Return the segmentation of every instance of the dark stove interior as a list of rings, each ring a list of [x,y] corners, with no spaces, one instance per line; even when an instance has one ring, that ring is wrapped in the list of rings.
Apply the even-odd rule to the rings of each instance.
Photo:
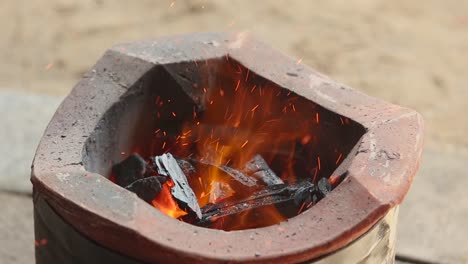
[[[345,175],[333,175],[335,169],[344,161],[365,131],[363,127],[354,121],[330,111],[252,72],[236,61],[227,56],[222,58],[200,61],[193,61],[161,66],[156,66],[131,87],[119,101],[105,113],[86,143],[84,151],[84,164],[87,170],[101,174],[116,182],[116,164],[134,158],[136,153],[143,160],[140,178],[159,177],[160,189],[154,198],[147,194],[145,199],[137,186],[129,187],[130,181],[120,185],[136,193],[150,204],[171,216],[185,222],[205,227],[227,230],[235,230],[268,226],[298,215],[314,205],[341,181]],[[173,173],[163,173],[170,165],[183,175],[190,190],[182,188],[182,192],[192,192],[199,207],[195,210],[185,198],[174,197],[174,186],[181,186]],[[124,174],[128,176],[128,169]]]

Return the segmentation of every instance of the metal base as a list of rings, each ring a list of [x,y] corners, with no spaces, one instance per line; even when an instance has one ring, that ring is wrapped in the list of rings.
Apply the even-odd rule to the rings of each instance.
[[[391,264],[395,263],[395,250],[396,234],[399,206],[393,208],[370,230],[358,239],[346,247],[338,251],[316,260],[308,263],[319,264],[353,263],[360,264],[373,264],[377,263],[382,264]]]

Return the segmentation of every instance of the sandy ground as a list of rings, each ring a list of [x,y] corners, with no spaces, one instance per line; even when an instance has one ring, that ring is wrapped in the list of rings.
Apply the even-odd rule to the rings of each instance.
[[[460,206],[446,207],[444,203],[451,199],[440,199],[440,206],[447,209],[433,218],[437,231],[411,226],[412,219],[425,219],[427,212],[433,212],[433,201],[424,203],[428,208],[420,206],[421,201],[429,201],[424,189],[463,196],[462,184],[453,191],[453,186],[446,187],[437,183],[427,187],[429,183],[442,179],[444,175],[464,177],[460,182],[467,182],[468,175],[464,160],[468,160],[468,118],[465,113],[468,103],[468,1],[464,0],[356,0],[352,1],[336,0],[273,1],[231,0],[208,1],[196,0],[134,0],[55,0],[39,1],[17,0],[0,0],[0,89],[9,89],[64,96],[88,69],[93,65],[107,48],[115,43],[188,32],[249,30],[275,47],[340,81],[374,96],[416,109],[424,115],[427,129],[426,138],[427,148],[436,154],[427,155],[426,167],[422,170],[426,175],[435,174],[430,178],[418,177],[418,182],[406,202],[407,209],[402,208],[401,227],[415,232],[407,232],[410,243],[398,243],[410,252],[433,259],[442,259],[437,254],[464,256],[468,259],[468,253],[452,253],[456,249],[450,241],[463,245],[465,236],[457,230],[444,228],[459,208],[467,205],[454,197]],[[28,231],[17,236],[18,246],[10,245],[0,255],[11,256],[12,264],[18,255],[17,263],[28,263],[32,256],[31,247],[28,254],[10,250],[32,242],[32,227],[29,197],[20,197],[12,202],[4,218],[0,217],[1,226],[5,231],[19,229]],[[9,195],[0,193],[0,202],[12,199]],[[26,208],[17,213],[13,208]],[[420,226],[434,224],[416,222]],[[9,219],[21,219],[13,224]],[[461,223],[466,217],[459,215]],[[455,165],[446,159],[457,161]],[[457,168],[445,171],[445,167]],[[421,241],[414,243],[413,237]],[[448,244],[440,247],[439,242]]]
[[[427,143],[441,148],[462,147],[468,150],[468,118],[464,113],[468,98],[468,1],[462,0],[391,1],[381,0],[364,0],[348,1],[330,0],[278,1],[203,1],[199,0],[169,1],[83,0],[79,1],[63,0],[33,1],[21,0],[1,0],[0,5],[0,14],[2,33],[0,40],[0,87],[58,94],[66,94],[83,74],[88,70],[105,50],[114,43],[188,32],[205,31],[249,30],[276,47],[297,58],[302,58],[303,62],[353,87],[395,103],[414,108],[423,114],[427,125]]]

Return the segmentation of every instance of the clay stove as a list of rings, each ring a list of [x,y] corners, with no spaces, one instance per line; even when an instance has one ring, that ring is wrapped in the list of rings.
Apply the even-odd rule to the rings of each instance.
[[[36,249],[36,261],[42,263],[73,260],[77,263],[95,263],[111,261],[119,263],[176,263],[185,262],[214,263],[226,262],[289,263],[389,263],[393,263],[397,209],[408,189],[419,165],[422,147],[422,118],[415,112],[365,95],[332,80],[255,40],[246,33],[206,34],[171,37],[119,45],[108,50],[89,73],[85,75],[61,105],[48,127],[36,153],[32,174],[34,190],[36,238],[39,242]],[[291,202],[281,209],[274,203],[264,202],[252,212],[239,210],[227,217],[216,215],[202,223],[184,215],[195,215],[197,210],[177,207],[170,195],[144,201],[131,192],[113,183],[113,167],[136,152],[146,159],[171,153],[180,159],[207,162],[218,170],[208,169],[193,181],[188,180],[200,207],[218,205],[220,198],[212,195],[214,182],[228,191],[220,192],[229,199],[241,194],[244,199],[270,188],[268,181],[251,177],[246,180],[263,180],[262,184],[255,183],[255,191],[242,193],[246,186],[236,187],[220,180],[220,171],[231,169],[247,174],[243,168],[256,156],[266,162],[276,185],[291,187],[303,182],[317,186],[325,181],[333,190],[325,195],[297,203]],[[281,197],[282,201],[298,200]],[[172,199],[172,208],[165,201]]]

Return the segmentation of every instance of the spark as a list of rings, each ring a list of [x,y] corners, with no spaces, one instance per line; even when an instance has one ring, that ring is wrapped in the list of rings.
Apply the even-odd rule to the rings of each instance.
[[[186,132],[182,134],[185,136],[191,133],[192,131],[193,130],[189,130]]]
[[[254,85],[251,90],[250,92],[253,93],[253,92],[256,88],[256,85]]]
[[[231,159],[229,159],[225,164],[225,166],[228,166],[229,162],[230,164]]]
[[[155,130],[154,134],[155,132],[155,134],[159,133],[161,129],[156,129],[158,130]]]
[[[314,175],[312,181],[314,183],[316,179],[318,173],[318,169],[316,167],[315,170]]]
[[[313,203],[312,201],[310,202],[309,203],[306,207],[307,209],[310,208]]]
[[[320,122],[319,117],[319,113],[317,112],[315,116],[316,122],[318,124],[319,124],[319,120]]]
[[[193,89],[194,88],[198,88],[198,84],[197,83],[193,83],[195,84],[192,84]]]
[[[210,103],[211,106],[213,104],[213,100],[211,100]]]
[[[242,72],[242,67],[241,69],[240,65],[237,65],[238,71],[235,73],[241,74]]]
[[[247,70],[246,77],[245,78],[245,82],[247,82],[249,77],[250,70],[248,68]]]
[[[174,112],[172,112],[172,114],[175,118],[176,117],[176,113]]]
[[[224,117],[225,120],[227,120],[227,116],[229,111],[229,106],[227,106],[226,109]]]
[[[163,131],[163,135],[166,136],[167,135],[166,131]]]
[[[328,181],[331,185],[335,185],[336,181],[337,183],[338,177],[334,176],[331,176],[328,180]]]
[[[186,146],[190,144],[188,143],[183,143],[182,146]]]
[[[336,161],[336,165],[339,163],[342,157],[342,153],[340,153]]]
[[[239,81],[238,79],[237,84],[235,88],[235,91],[237,91],[240,85],[240,79]]]
[[[319,156],[317,156],[317,158],[318,170],[322,169],[321,168],[321,161]]]
[[[344,122],[341,116],[340,118],[341,124],[344,125]]]
[[[310,136],[312,135],[307,134],[309,135],[304,136],[301,141],[302,144],[305,145],[309,143],[312,137]]]
[[[197,68],[198,66],[198,64],[196,60],[194,60],[194,62],[196,66]]]
[[[221,89],[219,91],[220,96],[224,96],[224,91],[225,90]]]
[[[247,145],[248,141],[247,139],[242,145],[241,148],[243,148]]]
[[[124,155],[127,153],[122,151],[122,152],[119,154]]]
[[[206,93],[207,91],[207,90],[204,86],[203,88],[203,92]]]
[[[164,141],[162,147],[162,149],[164,149],[166,145],[166,141]]]
[[[289,92],[288,92],[287,96],[291,96],[289,95],[293,92],[291,91]]]
[[[298,59],[296,63],[297,65],[301,64],[302,60],[302,58],[301,58],[299,59]]]
[[[292,104],[292,108],[295,113],[296,111],[296,109],[294,104]]]
[[[198,177],[198,181],[199,181],[201,187],[203,187],[202,181],[201,177]]]
[[[258,104],[250,110],[252,111],[253,113],[259,106],[259,104]]]
[[[227,62],[228,60],[229,62],[229,53],[226,53],[225,57]]]
[[[49,70],[55,65],[53,63],[49,63],[45,66],[45,70]]]
[[[171,2],[170,7],[171,8],[175,5],[175,1],[173,2]]]
[[[299,214],[302,212],[302,211],[305,205],[305,202],[303,202],[298,212],[296,213]]]

